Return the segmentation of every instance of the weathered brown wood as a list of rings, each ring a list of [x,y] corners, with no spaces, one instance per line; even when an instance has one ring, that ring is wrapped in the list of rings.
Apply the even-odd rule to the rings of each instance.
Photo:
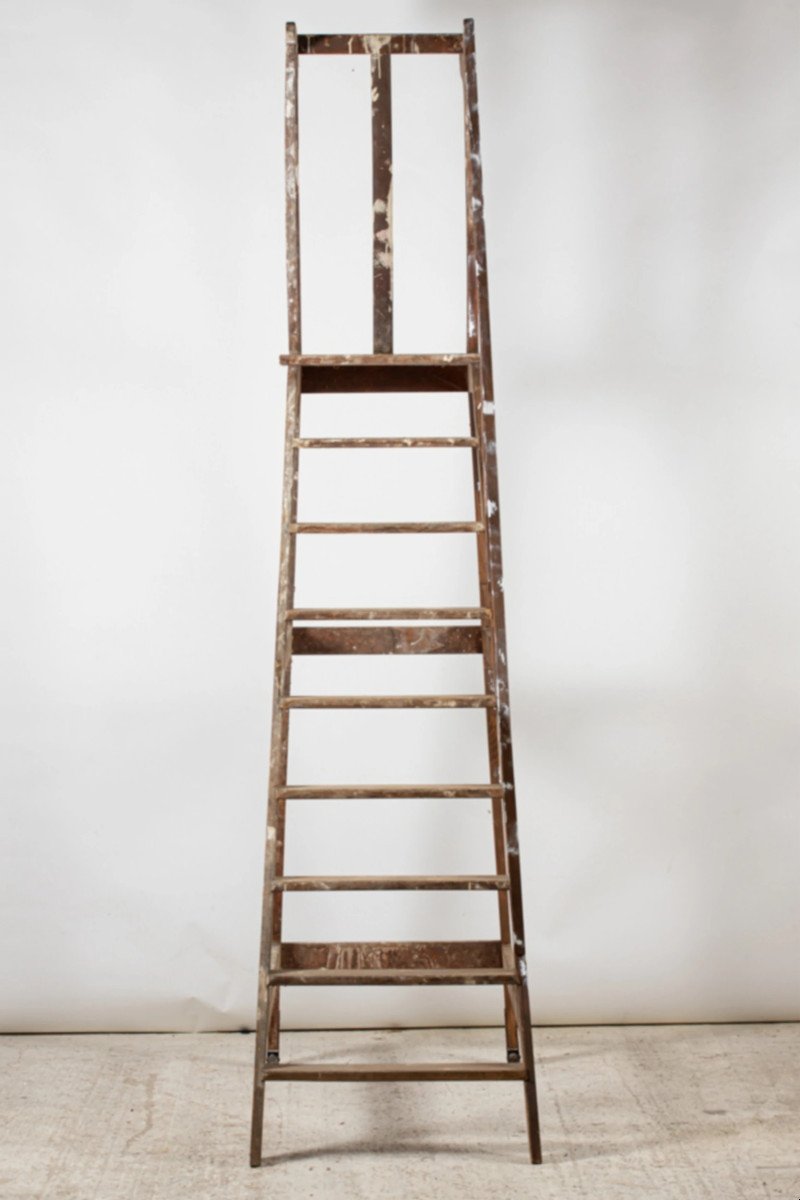
[[[389,437],[334,438],[300,438],[295,441],[298,449],[368,449],[381,448],[404,449],[429,448],[473,448],[477,446],[477,439],[473,437],[409,437],[393,438]]]
[[[312,620],[316,621],[339,620],[408,620],[412,621],[445,620],[479,620],[489,616],[489,609],[463,607],[451,608],[325,608],[319,609],[307,608],[289,609],[286,615],[288,620]]]
[[[461,694],[457,695],[380,695],[376,696],[356,695],[295,695],[285,696],[281,702],[285,709],[385,709],[389,708],[406,709],[433,709],[488,708],[496,702],[494,696]]]
[[[502,786],[489,784],[469,784],[387,785],[383,784],[367,785],[293,785],[280,790],[285,799],[329,799],[333,800],[354,799],[416,799],[439,798],[489,798],[502,795]]]
[[[482,524],[474,522],[442,522],[326,522],[318,523],[303,522],[293,523],[290,527],[290,534],[382,534],[469,533],[480,532],[483,528]]]
[[[493,968],[505,966],[502,953],[502,943],[498,941],[468,941],[446,942],[425,941],[419,942],[355,943],[283,943],[280,949],[279,969],[303,970],[314,969],[346,969],[449,968],[464,969],[470,967]]]
[[[292,654],[377,655],[402,654],[482,654],[482,630],[476,626],[427,626],[379,626],[367,627],[345,626],[306,626],[293,628]]]
[[[463,43],[461,35],[457,34],[323,34],[319,35],[299,35],[299,53],[304,54],[336,54],[340,55],[373,54],[379,49],[385,48],[392,54],[426,54],[461,53]]]
[[[524,1078],[524,1068],[519,1065],[504,1063],[475,1063],[391,1064],[288,1064],[268,1067],[264,1073],[264,1079],[303,1082],[412,1082],[418,1081],[441,1082],[473,1082],[518,1080]]]
[[[467,149],[470,165],[468,178],[472,231],[473,271],[480,367],[473,371],[471,381],[476,397],[475,408],[482,451],[482,497],[487,535],[487,568],[493,620],[495,659],[495,691],[499,746],[499,773],[504,786],[504,835],[510,882],[510,914],[517,973],[521,981],[519,1037],[523,1063],[527,1068],[525,1091],[531,1161],[542,1162],[528,993],[517,810],[511,735],[497,461],[496,438],[481,149],[473,20],[464,21],[463,72]]]
[[[285,120],[285,200],[288,342],[290,354],[300,355],[302,346],[301,323],[300,221],[299,212],[299,145],[298,122],[298,43],[296,27],[292,22],[286,25]]]
[[[510,985],[514,983],[513,973],[503,967],[491,968],[476,968],[467,969],[445,968],[370,969],[329,971],[324,969],[297,971],[276,969],[269,972],[270,986],[342,986],[375,985],[388,986],[453,985]]]
[[[405,393],[466,392],[468,388],[467,365],[456,364],[406,365],[373,364],[332,366],[307,366],[303,367],[302,384],[303,392],[308,394],[339,393]]]
[[[391,55],[388,41],[376,46],[371,52],[372,149],[373,251],[373,349],[376,354],[391,354],[393,349],[393,261],[392,180]]]
[[[292,353],[280,356],[281,365],[309,367],[329,367],[333,369],[342,369],[346,367],[387,367],[398,371],[404,368],[414,366],[461,366],[480,365],[480,355],[473,353],[408,354],[375,354],[325,355]]]
[[[508,886],[508,876],[472,875],[453,876],[299,876],[277,877],[272,880],[272,890],[279,892],[382,891],[386,890],[485,891],[507,890]]]
[[[473,23],[466,20],[462,35],[297,35],[293,25],[287,26],[286,115],[286,210],[289,353],[281,359],[289,366],[281,555],[254,1091],[251,1163],[260,1164],[265,1080],[514,1079],[523,1081],[532,1161],[541,1162],[524,938],[515,789],[511,741],[482,178]],[[464,90],[467,217],[467,325],[466,354],[392,354],[391,53],[459,53]],[[301,342],[297,95],[298,53],[370,54],[373,113],[373,355],[302,355]],[[507,1064],[278,1064],[281,986],[428,984],[500,984],[505,995]],[[284,876],[285,807],[289,799],[434,799],[438,797],[491,799],[495,844],[495,874],[463,876]],[[287,785],[289,717],[295,708],[399,709],[480,707],[486,711],[490,780],[482,784]],[[369,609],[293,608],[296,535],[302,533],[472,533],[476,535],[480,598],[479,607]],[[300,449],[456,448],[472,449],[475,520],[467,522],[300,522],[296,513]],[[379,890],[472,890],[497,892],[500,940],[488,942],[283,943],[282,906],[284,892],[369,891]],[[484,689],[482,695],[374,696],[291,696],[291,663],[293,654],[483,653]],[[470,427],[469,437],[303,438],[299,431],[300,400],[303,393],[438,392],[468,392]],[[329,626],[325,621],[472,621],[480,624],[448,625]]]

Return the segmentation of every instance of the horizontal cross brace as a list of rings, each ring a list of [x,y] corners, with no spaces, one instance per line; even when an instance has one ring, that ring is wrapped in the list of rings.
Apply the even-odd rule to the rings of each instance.
[[[293,628],[292,654],[353,655],[434,654],[480,654],[484,650],[481,626],[426,626],[379,626],[369,627],[347,626],[302,626]]]
[[[289,533],[294,534],[374,534],[473,533],[483,532],[484,527],[482,522],[463,522],[331,522],[297,522],[289,525]]]
[[[490,708],[495,704],[493,695],[461,695],[388,695],[372,696],[350,695],[301,695],[285,697],[281,701],[281,707],[289,709],[422,709]]]
[[[304,892],[414,890],[452,891],[507,891],[509,886],[508,875],[464,875],[455,876],[283,876],[272,879],[272,890],[276,892]]]
[[[299,54],[375,54],[386,46],[391,54],[450,53],[460,54],[463,49],[463,37],[459,34],[396,34],[390,35],[348,34],[299,34],[297,40]]]
[[[264,1080],[280,1080],[302,1082],[376,1082],[433,1081],[449,1082],[460,1081],[494,1081],[523,1080],[527,1078],[527,1069],[522,1063],[448,1063],[442,1064],[281,1064],[265,1067],[262,1076]]]
[[[401,449],[416,448],[475,448],[478,444],[478,439],[474,437],[330,437],[328,438],[297,438],[293,440],[294,447],[300,449],[358,449],[381,448]]]
[[[299,608],[289,609],[285,615],[289,621],[305,620],[314,621],[347,620],[369,621],[374,620],[481,620],[490,616],[490,610],[485,608],[453,607],[449,608]]]
[[[288,786],[277,789],[278,797],[285,799],[329,799],[333,800],[352,799],[416,799],[439,798],[485,798],[502,797],[503,785],[483,784],[464,784],[388,785],[384,784],[360,785],[302,785]]]
[[[409,968],[385,970],[376,969],[308,970],[274,970],[267,974],[267,986],[343,986],[376,985],[380,986],[479,985],[518,984],[519,980],[513,971],[505,968],[439,969]]]
[[[334,969],[447,968],[464,969],[470,967],[495,968],[504,966],[502,941],[463,941],[447,942],[423,941],[419,942],[283,943],[273,949],[280,969]]]

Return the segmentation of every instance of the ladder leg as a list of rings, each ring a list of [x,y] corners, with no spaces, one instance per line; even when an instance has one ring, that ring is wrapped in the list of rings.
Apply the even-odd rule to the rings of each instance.
[[[519,989],[520,1016],[522,1056],[526,1069],[526,1078],[523,1085],[525,1101],[529,1146],[531,1162],[536,1165],[541,1164],[542,1156],[537,1095],[530,1010],[527,982],[523,981]]]
[[[483,498],[484,484],[480,453],[476,446],[472,455],[474,497],[476,521],[484,525],[483,531],[476,536],[480,595],[480,604],[491,611],[491,595],[488,564],[488,549]],[[501,798],[492,798],[492,818],[496,869],[498,874],[506,874],[507,868],[503,806]],[[504,1020],[507,1058],[508,1062],[520,1062],[520,1053],[516,1018],[510,987],[504,987]],[[495,643],[492,624],[483,624],[483,642],[484,691],[488,694],[494,694],[496,686],[496,666]],[[490,778],[493,783],[500,783],[500,751],[496,712],[487,709],[487,735]],[[497,893],[501,942],[509,947],[511,926],[508,894]],[[477,436],[479,423],[476,407],[476,388],[472,385],[468,394],[470,430],[472,437]]]
[[[279,987],[267,985],[268,973],[279,962],[282,916],[281,896],[273,891],[272,882],[283,870],[285,819],[285,801],[280,793],[287,780],[289,715],[281,702],[289,692],[291,673],[291,639],[287,613],[294,601],[295,563],[295,539],[289,530],[297,515],[298,451],[295,444],[299,431],[301,388],[301,368],[293,367],[288,373],[283,490],[283,507],[277,619],[269,794],[262,917],[251,1145],[251,1166],[258,1167],[262,1159],[264,1092],[263,1072],[270,1056],[279,1054]]]

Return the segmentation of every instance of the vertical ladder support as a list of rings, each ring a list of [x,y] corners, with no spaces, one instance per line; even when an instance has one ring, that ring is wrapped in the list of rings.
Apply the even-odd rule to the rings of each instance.
[[[391,354],[393,349],[393,239],[392,216],[392,162],[391,65],[390,38],[372,38],[373,47],[370,57],[371,71],[373,199],[373,352]]]
[[[531,1160],[535,1163],[542,1162],[528,991],[516,798],[511,734],[497,460],[483,191],[474,30],[473,20],[464,21],[463,71],[467,150],[469,162],[468,241],[474,261],[469,277],[476,294],[477,335],[481,366],[473,374],[476,386],[478,433],[483,459],[483,496],[488,559],[488,577],[494,635],[496,717],[497,721],[510,889],[509,896],[513,929],[513,948],[520,980],[521,1055],[527,1071],[525,1090]]]

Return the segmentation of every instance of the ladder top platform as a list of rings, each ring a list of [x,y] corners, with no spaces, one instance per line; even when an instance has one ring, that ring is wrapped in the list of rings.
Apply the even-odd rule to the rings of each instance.
[[[481,356],[476,353],[447,353],[445,354],[365,354],[337,355],[301,354],[284,354],[280,356],[280,364],[290,366],[325,366],[334,368],[341,367],[362,366],[366,367],[377,366],[397,367],[412,366],[462,366],[479,365]]]

